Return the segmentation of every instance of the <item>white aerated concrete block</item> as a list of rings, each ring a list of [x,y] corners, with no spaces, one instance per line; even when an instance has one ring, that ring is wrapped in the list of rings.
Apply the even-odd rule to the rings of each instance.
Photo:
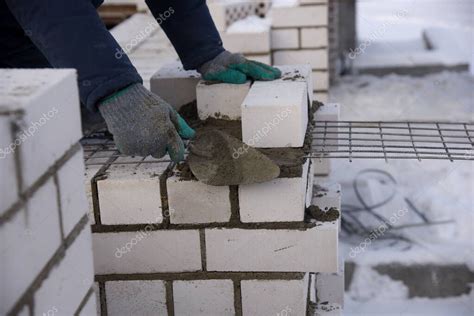
[[[312,202],[313,198],[314,178],[314,167],[315,169],[314,159],[310,159],[309,162],[309,168],[307,176],[306,187],[305,202],[305,206],[306,208],[310,206]]]
[[[59,188],[62,213],[62,221],[65,235],[69,234],[78,222],[86,213],[88,209],[88,204],[84,188],[84,176],[85,172],[83,154],[82,150],[80,150],[68,161],[67,161],[59,171],[57,175]]]
[[[323,27],[325,28],[305,28],[301,29],[301,47],[304,48],[314,48],[327,47],[328,45],[328,32],[327,28]]]
[[[299,47],[299,38],[298,29],[273,29],[271,32],[271,49],[293,49]]]
[[[314,316],[340,316],[342,312],[342,307],[336,304],[318,304],[315,310]]]
[[[64,155],[66,151],[82,137],[80,117],[80,109],[75,70],[67,69],[1,69],[0,74],[0,110],[5,111],[22,111],[23,113],[15,123],[19,131],[13,137],[18,140],[13,147],[13,151],[20,151],[20,165],[23,181],[23,190],[30,186],[53,165],[55,161]]]
[[[242,315],[306,315],[308,286],[308,273],[302,280],[244,280],[241,282],[242,302]]]
[[[319,107],[314,116],[315,125],[315,129],[321,136],[316,137],[322,139],[315,139],[313,143],[316,146],[322,149],[333,150],[337,150],[339,143],[339,132],[338,123],[340,115],[340,108],[339,104],[331,103]]]
[[[317,176],[326,176],[330,174],[331,168],[331,161],[327,156],[323,156],[323,157],[314,158],[313,160],[314,166],[314,175]]]
[[[279,178],[263,183],[244,185],[239,185],[239,195],[240,217],[242,222],[279,222],[304,221],[306,189],[307,191],[308,170],[310,162],[308,158],[302,168],[303,170],[301,176],[292,178]]]
[[[281,65],[276,67],[281,70],[282,73],[281,78],[273,82],[283,82],[287,81],[296,82],[305,82],[307,85],[308,96],[309,104],[312,105],[313,99],[313,83],[312,72],[311,68],[309,64],[302,64],[298,65]]]
[[[324,183],[319,183],[315,185],[314,189],[314,195],[312,200],[312,204],[317,206],[324,210],[333,207],[341,209],[341,185],[338,183],[326,183],[322,182]]]
[[[181,224],[186,223],[205,223],[226,222],[230,220],[231,214],[231,209],[228,186],[211,186],[198,181],[181,180],[178,175],[167,178],[168,199],[171,221],[171,223]]]
[[[38,190],[30,200],[26,208],[19,211],[0,228],[0,248],[1,258],[0,281],[2,289],[0,297],[0,315],[5,315],[40,272],[59,247],[61,242],[59,212],[57,205],[56,191],[53,180],[49,180]]]
[[[315,283],[317,303],[327,302],[338,305],[343,306],[344,302],[344,272],[342,267],[338,273],[316,273],[316,281]]]
[[[159,280],[139,280],[137,281],[109,281],[105,283],[105,288],[107,307],[107,311],[109,315],[167,315],[166,300],[166,292],[164,282]]]
[[[255,82],[252,86],[247,96],[242,104],[242,132],[244,142],[251,146],[256,147],[268,148],[275,147],[299,147],[303,146],[308,120],[307,84],[304,82],[296,82],[286,81],[284,82]]]
[[[90,166],[86,166],[85,171],[84,183],[87,201],[88,201],[88,216],[90,224],[94,225],[95,223],[94,211],[93,202],[92,186],[92,182],[91,182],[95,175],[97,174],[101,167],[100,165],[88,165]]]
[[[40,315],[47,314],[48,310],[54,305],[57,309],[59,314],[69,315],[73,315],[78,308],[81,302],[92,285],[94,276],[91,240],[91,234],[89,228],[85,227],[77,238],[67,251],[65,256],[62,260],[51,272],[46,280],[42,283],[40,288],[36,291],[34,299],[35,307],[35,311]]]
[[[163,219],[160,186],[160,177],[169,165],[166,161],[159,163],[145,163],[137,165],[131,164],[120,164],[112,165],[107,171],[107,178],[97,182],[101,219],[103,224],[129,224],[152,223],[161,223]]]
[[[269,15],[272,20],[272,26],[276,28],[281,27],[294,27],[317,26],[326,26],[328,23],[328,11],[327,6],[323,5],[318,5],[316,6],[305,6],[283,7],[274,7],[270,10]]]
[[[329,76],[327,71],[313,71],[312,75],[313,81],[313,90],[328,90],[329,88]]]
[[[328,102],[329,98],[329,96],[327,92],[315,92],[314,95],[314,100],[316,100],[320,102],[324,103]]]
[[[11,133],[11,127],[12,129],[11,121],[14,117],[4,116],[0,116],[0,179],[4,179],[0,183],[0,216],[15,203],[18,197],[18,184],[15,166],[14,153],[9,153],[10,146],[14,146],[14,140]]]
[[[243,54],[247,54],[270,53],[270,33],[269,29],[264,31],[252,32],[228,32],[221,33],[221,37],[224,47],[228,50],[232,52],[238,52]]]
[[[209,10],[212,17],[212,19],[218,31],[221,32],[225,31],[227,27],[226,11],[226,7],[224,3],[219,1],[215,1],[207,4]]]
[[[199,235],[198,230],[165,230],[151,231],[152,225],[148,228],[135,232],[101,233],[97,233],[93,234],[93,243],[95,270],[96,274],[144,273],[163,272],[173,272],[196,271],[201,270],[201,259]]]
[[[196,88],[198,117],[203,120],[209,117],[232,120],[240,119],[241,115],[241,104],[248,94],[250,87],[250,82],[248,81],[243,84],[213,83],[206,81],[200,81]]]
[[[273,64],[272,63],[271,60],[271,56],[268,52],[268,54],[250,55],[248,54],[244,56],[249,60],[251,60],[263,63],[269,65]]]
[[[256,271],[297,272],[338,272],[338,231],[337,222],[330,222],[305,230],[267,229],[206,229],[207,271]]]
[[[313,69],[328,69],[328,53],[327,49],[305,49],[303,50],[299,50],[275,51],[273,54],[273,61],[275,65],[300,64],[309,63]]]
[[[160,68],[150,79],[150,90],[161,97],[175,108],[178,109],[183,105],[190,103],[196,99],[196,86],[201,78],[200,74],[192,70],[187,71],[183,69],[181,62],[172,62],[174,63],[167,64]]]
[[[197,280],[193,281],[173,281],[173,288],[174,310],[176,315],[201,315],[205,316],[212,315],[235,315],[234,306],[234,299],[233,282],[230,280]]]

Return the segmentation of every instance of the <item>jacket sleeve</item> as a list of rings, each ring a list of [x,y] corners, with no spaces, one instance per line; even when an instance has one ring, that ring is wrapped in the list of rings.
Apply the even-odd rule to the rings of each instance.
[[[143,82],[128,58],[121,50],[119,45],[105,27],[100,18],[91,0],[6,0],[8,7],[19,23],[34,43],[54,68],[77,68],[81,102],[92,110],[96,110],[96,103],[102,98],[132,83]]]
[[[216,56],[224,50],[221,39],[213,21],[207,6],[205,0],[145,0],[155,18],[162,28],[173,45],[178,54],[185,69],[195,69]]]

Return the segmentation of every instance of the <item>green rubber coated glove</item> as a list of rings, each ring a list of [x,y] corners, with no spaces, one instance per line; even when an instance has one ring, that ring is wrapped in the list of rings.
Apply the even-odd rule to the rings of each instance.
[[[259,62],[246,59],[242,54],[233,54],[227,51],[224,51],[213,59],[205,63],[197,69],[204,80],[225,82],[226,83],[241,84],[245,83],[248,79],[263,81],[269,81],[277,79],[281,77],[281,70]]]
[[[127,155],[140,156],[145,157],[149,155],[159,159],[168,153],[173,161],[177,162],[184,159],[184,146],[182,138],[186,139],[194,137],[195,132],[176,111],[172,106],[158,96],[150,92],[141,84],[134,84],[110,96],[101,102],[98,107],[107,124],[109,131],[113,134],[116,145],[120,152]]]

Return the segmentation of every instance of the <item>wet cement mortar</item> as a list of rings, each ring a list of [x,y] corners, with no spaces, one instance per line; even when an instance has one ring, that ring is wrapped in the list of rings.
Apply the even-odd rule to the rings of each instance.
[[[338,209],[334,207],[332,207],[326,210],[322,210],[322,209],[315,205],[310,205],[306,210],[306,211],[310,217],[318,221],[323,222],[330,222],[334,221],[338,219],[340,215],[340,213]]]
[[[311,153],[311,146],[312,140],[311,135],[314,113],[322,104],[313,101],[313,105],[309,114],[309,123],[304,143],[302,147],[298,148],[258,148],[257,150],[266,156],[280,167],[280,178],[286,178],[301,177],[303,170],[303,166],[307,159],[306,156]],[[179,111],[180,115],[186,120],[191,127],[195,129],[198,135],[210,131],[219,130],[236,138],[242,141],[242,130],[241,121],[237,120],[229,120],[210,118],[203,121],[198,118],[197,105],[195,100],[181,107]],[[193,174],[186,160],[177,166],[178,176],[183,180],[197,180]],[[223,172],[229,172],[224,170]]]

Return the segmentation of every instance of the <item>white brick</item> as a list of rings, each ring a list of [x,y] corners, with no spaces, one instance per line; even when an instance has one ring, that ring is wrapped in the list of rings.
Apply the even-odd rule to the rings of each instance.
[[[316,280],[315,284],[317,300],[318,303],[324,302],[328,302],[333,304],[337,304],[343,307],[344,301],[344,272],[343,270],[337,273],[316,273]]]
[[[150,90],[164,99],[175,108],[178,109],[183,105],[190,103],[196,99],[196,86],[200,79],[200,74],[195,71],[185,71],[181,63],[179,62],[174,62],[165,65],[156,72],[150,79]]]
[[[242,309],[243,315],[306,315],[308,286],[308,273],[302,280],[244,280],[241,282],[242,302]]]
[[[340,105],[335,103],[329,103],[331,104],[326,104],[318,109],[315,114],[315,118],[316,122],[321,121],[335,121],[335,122],[339,121],[340,113]]]
[[[327,71],[313,71],[312,78],[313,76],[313,90],[328,90],[329,88],[329,75]]]
[[[248,93],[250,88],[250,82],[248,81],[243,84],[211,83],[204,81],[200,81],[196,87],[197,101],[197,106],[199,118],[203,120],[209,117],[213,117],[227,119],[240,119],[241,115],[241,105]]]
[[[320,102],[324,103],[328,102],[329,96],[327,92],[317,92],[315,93],[314,94],[314,100],[316,100]]]
[[[329,1],[327,0],[300,0],[298,1],[302,4],[317,4],[326,3]]]
[[[0,116],[0,179],[3,179],[0,183],[0,216],[13,204],[16,202],[18,195],[18,185],[15,167],[14,153],[9,153],[8,148],[12,144],[13,140],[11,133],[11,118],[8,116]]]
[[[315,186],[314,191],[314,195],[312,200],[312,204],[318,206],[323,210],[327,208],[335,207],[341,210],[341,185],[338,183],[328,183],[322,182],[324,183],[319,183]]]
[[[275,65],[296,64],[300,64],[309,63],[313,69],[328,69],[328,54],[327,49],[305,49],[303,50],[275,51],[273,55],[273,61]]]
[[[122,164],[112,165],[107,171],[107,179],[98,181],[97,183],[98,189],[101,220],[103,224],[128,224],[151,223],[160,223],[163,221],[160,186],[160,177],[169,164],[166,161],[161,163],[145,163],[137,165],[129,164]]]
[[[14,303],[27,288],[59,247],[60,243],[60,232],[59,211],[57,207],[56,192],[53,180],[49,180],[35,194],[30,200],[26,208],[16,213],[9,221],[2,225],[0,232],[0,250],[1,256],[0,283],[0,314],[5,315]]]
[[[263,183],[244,185],[239,185],[239,195],[240,217],[242,222],[275,222],[304,221],[306,188],[308,173],[309,159],[303,166],[303,171],[300,177],[288,178],[279,178]]]
[[[330,174],[331,168],[331,160],[326,156],[319,158],[315,158],[313,159],[314,167],[314,175],[317,176],[326,176]]]
[[[226,16],[226,7],[223,3],[218,1],[214,1],[207,4],[214,23],[218,31],[225,31],[227,27]]]
[[[83,154],[82,150],[79,150],[58,172],[58,180],[62,213],[62,221],[65,235],[68,235],[87,211],[88,205],[84,187],[84,176],[85,172]]]
[[[183,181],[177,176],[172,176],[167,179],[168,200],[170,211],[171,223],[202,223],[225,222],[229,221],[231,214],[231,209],[228,186],[211,186],[198,181]]]
[[[207,265],[208,271],[238,271],[315,272],[336,272],[338,267],[337,253],[338,245],[338,233],[337,222],[330,222],[307,230],[263,229],[206,229],[206,235]]]
[[[99,165],[86,165],[85,172],[84,183],[87,201],[88,201],[88,215],[89,221],[92,225],[95,224],[94,210],[93,203],[92,186],[92,182],[91,182],[94,177],[100,169],[102,167]]]
[[[223,42],[224,47],[228,50],[232,52],[236,52],[244,54],[270,53],[270,30],[265,31],[255,32],[244,32],[240,33],[234,32],[225,32],[221,34],[221,38]]]
[[[312,202],[313,198],[314,175],[314,167],[315,169],[314,159],[310,159],[309,163],[309,167],[306,184],[305,206],[306,208],[310,206]]]
[[[136,232],[104,233],[99,233],[93,234],[93,243],[95,270],[96,274],[143,273],[196,271],[201,269],[201,260],[199,234],[198,230],[169,230],[149,231],[149,229]]]
[[[0,74],[0,86],[0,108],[8,110],[21,110],[25,113],[18,123],[21,130],[15,136],[24,141],[15,150],[20,150],[21,158],[21,166],[24,188],[31,186],[43,173],[75,143],[82,137],[78,93],[75,70],[65,69],[60,70],[46,69],[1,69]]]
[[[34,300],[35,304],[35,310],[40,316],[47,312],[52,306],[56,307],[60,315],[73,315],[89,289],[92,287],[94,277],[90,229],[86,226],[67,251],[65,256],[59,264],[50,273],[48,277],[42,284],[40,288],[36,291]]]
[[[311,105],[313,101],[313,81],[311,68],[309,64],[303,64],[299,65],[281,65],[276,67],[281,70],[282,74],[281,78],[273,82],[284,82],[288,80],[295,82],[306,82],[307,86],[309,103]]]
[[[163,281],[155,280],[151,281],[147,280],[140,280],[138,281],[114,281],[106,282],[105,286],[107,309],[109,315],[167,315],[166,300],[166,293],[165,286]]]
[[[328,13],[327,6],[323,5],[316,6],[307,6],[285,7],[273,7],[269,13],[272,20],[272,27],[293,27],[316,26],[323,26],[327,25],[328,21]]]
[[[79,316],[95,316],[100,315],[97,309],[97,301],[95,293],[91,293],[93,294],[90,296],[85,304],[79,314]]]
[[[252,86],[247,96],[242,104],[242,130],[244,142],[251,146],[267,148],[272,147],[299,147],[303,146],[308,119],[307,86],[305,82],[255,82]]]
[[[271,61],[271,57],[270,53],[268,54],[251,55],[249,54],[245,55],[245,56],[247,59],[263,63],[269,65],[273,64],[272,63]]]
[[[299,40],[298,29],[273,29],[271,32],[271,49],[290,49],[299,47]]]
[[[313,48],[326,47],[328,44],[328,32],[327,28],[304,28],[302,29],[301,30],[301,47],[304,48]]]
[[[235,315],[234,306],[233,282],[230,280],[198,280],[194,281],[173,281],[173,287],[174,309],[176,315],[201,315],[205,316],[210,315]]]

